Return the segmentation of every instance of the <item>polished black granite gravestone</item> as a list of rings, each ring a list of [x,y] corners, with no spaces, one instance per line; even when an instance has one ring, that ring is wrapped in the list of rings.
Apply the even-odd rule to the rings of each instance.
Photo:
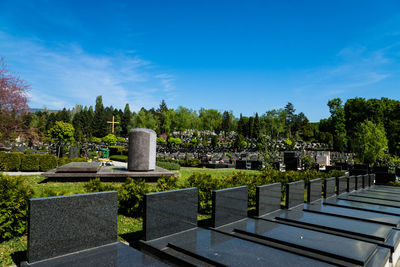
[[[99,192],[101,193],[83,194],[68,196],[53,197],[30,199],[29,203],[28,246],[28,262],[34,262],[62,255],[111,243],[116,242],[117,238],[117,192]]]
[[[247,212],[248,206],[247,202],[248,196],[248,190],[247,186],[239,186],[241,187],[230,188],[218,190],[213,191],[212,214],[212,219],[213,227],[216,227],[239,220],[247,217]]]
[[[386,214],[391,215],[400,216],[400,208],[391,207],[378,205],[379,204],[368,203],[358,202],[340,199],[329,199],[324,202],[325,205],[329,205],[348,208],[350,209],[361,210],[370,211],[378,213]]]
[[[356,178],[356,184],[355,189],[358,190],[364,188],[362,187],[363,181],[363,175],[357,175]]]
[[[330,264],[279,249],[274,248],[227,235],[216,231],[204,229],[196,227],[182,231],[174,226],[175,232],[163,237],[158,235],[156,239],[145,241],[141,241],[142,249],[155,253],[161,257],[166,258],[181,266],[261,266],[331,266]],[[180,216],[177,214],[192,214],[187,209],[192,209],[192,198],[187,198],[188,192],[180,190],[169,192],[164,192],[164,194],[152,194],[153,202],[146,201],[145,206],[145,213],[148,214],[147,210],[150,206],[169,198],[168,194],[173,194],[175,199],[182,205],[175,209],[182,209],[176,213],[175,223],[180,224],[179,219],[186,223],[187,216]],[[242,209],[247,211],[247,194],[245,201],[245,206],[239,203],[243,200],[243,191],[247,192],[247,188],[240,187],[222,193],[217,191],[215,201],[223,201],[222,207],[226,207],[229,203],[232,205],[239,205]],[[152,218],[146,216],[145,220],[163,221],[167,214],[161,214],[162,208],[158,212],[154,213]],[[159,227],[170,227],[173,225],[168,224],[164,224]],[[227,201],[227,199],[238,198],[232,202]],[[191,216],[188,223],[192,224]],[[197,201],[194,210],[197,211]],[[227,210],[233,210],[229,206]],[[157,202],[156,198],[161,198]],[[150,236],[147,232],[145,236]],[[216,211],[221,210],[217,207]]]
[[[197,216],[198,194],[197,188],[189,188],[185,189],[145,194],[144,201],[145,209],[143,221],[143,227],[145,235],[145,240],[150,240],[165,236],[197,227]]]
[[[368,198],[374,199],[387,200],[396,202],[400,202],[400,194],[396,194],[384,192],[371,191],[367,190],[364,190],[360,192],[358,191],[352,193],[348,196],[354,196]]]
[[[153,257],[144,254],[117,241],[117,191],[106,192],[31,199],[29,203],[28,248],[28,262],[23,262],[20,266],[35,266],[39,267],[50,266],[69,266],[132,266],[132,262],[137,266],[168,266]]]
[[[275,183],[273,184],[265,185],[256,187],[256,215],[259,216],[278,210],[281,208],[281,184],[279,183]]]
[[[369,181],[368,183],[369,175],[370,174],[365,174],[367,175],[363,175],[363,181],[362,179],[363,185],[362,187],[364,188],[368,188],[369,186]]]
[[[351,176],[349,177],[348,178],[348,192],[351,192],[355,190],[356,186],[356,176]]]
[[[334,177],[330,177],[332,178],[326,178],[324,181],[324,198],[327,198],[332,196],[335,195],[336,191],[335,192],[336,182],[336,178]]]
[[[339,196],[338,199],[348,200],[351,201],[364,203],[375,204],[382,206],[384,206],[400,208],[400,202],[396,202],[391,200],[387,200],[374,198],[370,198],[357,195],[342,195],[344,196]]]
[[[286,194],[285,207],[289,209],[304,203],[304,180],[300,180],[302,181],[291,182],[293,183],[288,183],[286,186]]]
[[[55,170],[55,173],[95,173],[100,170],[101,167],[100,162],[72,162],[59,167]]]
[[[320,179],[313,179],[315,180],[311,180],[308,182],[307,191],[307,202],[313,202],[317,200],[321,199],[322,191],[322,180]]]
[[[338,177],[337,180],[337,195],[339,195],[347,192],[347,186],[348,180],[346,176],[341,176],[343,177]]]

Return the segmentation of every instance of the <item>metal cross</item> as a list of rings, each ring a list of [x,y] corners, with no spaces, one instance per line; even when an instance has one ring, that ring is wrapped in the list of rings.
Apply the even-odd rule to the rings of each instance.
[[[112,121],[107,121],[107,123],[112,124],[112,134],[114,134],[114,124],[119,124],[119,122],[116,122],[114,119],[114,115],[112,118]]]

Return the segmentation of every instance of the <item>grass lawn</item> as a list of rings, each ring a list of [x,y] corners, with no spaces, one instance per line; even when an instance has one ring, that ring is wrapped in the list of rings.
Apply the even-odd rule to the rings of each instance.
[[[43,182],[46,178],[42,177],[39,175],[28,175],[23,177],[25,183],[31,186],[34,190],[34,197],[39,197],[51,195],[65,195],[70,194],[85,193],[84,184],[87,182],[73,182],[69,183],[65,182]],[[27,237],[25,234],[24,236],[11,239],[0,244],[0,266],[7,266],[14,265],[26,260]],[[118,215],[118,241],[127,242],[139,239],[142,235],[142,218],[134,218]],[[179,178],[178,181],[179,185],[183,185],[185,180],[192,174],[196,172],[210,174],[214,177],[222,178],[232,174],[238,170],[232,169],[218,169],[192,168],[182,167],[179,171],[175,171]],[[210,219],[210,215],[200,215],[199,213],[198,220],[205,220]],[[120,183],[112,183],[118,187],[122,184]],[[155,183],[150,184],[150,186],[155,188]],[[246,171],[247,172],[255,173],[258,171]]]

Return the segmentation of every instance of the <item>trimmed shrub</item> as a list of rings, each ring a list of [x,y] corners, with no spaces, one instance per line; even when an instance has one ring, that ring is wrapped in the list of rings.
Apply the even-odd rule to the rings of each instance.
[[[201,161],[199,159],[195,158],[190,158],[192,159],[188,159],[181,162],[181,165],[187,167],[198,167],[201,163]]]
[[[6,152],[2,151],[0,151],[0,171],[4,171],[5,169],[4,159],[6,154]]]
[[[114,156],[110,156],[110,160],[120,161],[123,162],[127,162],[128,160],[128,156],[122,155],[112,155]]]
[[[207,214],[211,214],[212,204],[212,191],[215,190],[225,188],[231,186],[227,186],[222,179],[214,178],[211,175],[202,173],[193,173],[185,182],[185,187],[197,187],[199,191],[198,198],[199,203],[198,208],[200,213]]]
[[[170,162],[157,161],[156,164],[159,167],[169,170],[178,170],[180,169],[180,165],[176,163]]]
[[[143,214],[144,194],[149,193],[150,191],[144,180],[134,180],[128,177],[124,184],[118,189],[118,205],[119,213],[127,216],[134,217],[141,217]]]
[[[5,171],[18,171],[20,170],[21,160],[21,155],[23,155],[22,153],[14,152],[12,153],[5,153],[3,160],[3,166]]]
[[[123,146],[109,146],[110,154],[110,156],[117,155],[123,155],[127,156],[128,154],[128,149]]]
[[[157,192],[173,190],[178,189],[178,178],[173,176],[169,177],[162,177],[157,180],[156,190]]]
[[[114,186],[107,184],[101,182],[100,178],[94,178],[96,179],[92,179],[87,183],[84,186],[86,192],[96,192],[107,191],[111,191],[116,190]]]
[[[46,155],[42,155],[39,159],[39,170],[44,172],[47,171],[48,171],[57,167],[57,157],[53,155],[45,154]]]
[[[41,156],[42,155],[32,154],[26,154],[21,156],[22,160],[21,161],[21,165],[20,170],[23,171],[39,171],[39,159]]]
[[[22,178],[18,177],[12,177],[0,174],[0,242],[4,241],[23,234],[26,232],[28,211],[28,200],[33,194],[33,190],[29,187],[23,184]]]

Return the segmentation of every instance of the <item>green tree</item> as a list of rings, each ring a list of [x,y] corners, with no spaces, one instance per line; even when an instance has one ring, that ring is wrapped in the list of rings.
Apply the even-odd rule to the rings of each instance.
[[[382,125],[378,125],[368,120],[359,124],[356,128],[355,136],[354,141],[354,145],[355,151],[360,159],[362,161],[369,164],[376,162],[378,155],[382,156],[387,148],[388,144],[388,141],[386,137],[385,131]]]
[[[107,135],[102,139],[104,143],[108,144],[109,145],[115,144],[117,141],[117,137],[113,134],[109,134]]]
[[[233,130],[233,117],[232,111],[228,112],[229,111],[224,111],[222,115],[222,123],[221,127],[222,131],[224,131],[225,134]]]
[[[347,142],[346,124],[345,115],[345,111],[340,98],[336,98],[329,101],[328,104],[331,115],[331,119],[333,134],[333,149],[336,151],[343,152],[346,150]]]
[[[220,128],[221,130],[222,117],[221,113],[214,109],[207,109],[201,108],[199,112],[199,118],[201,123],[201,127],[203,130],[207,130],[219,132]]]
[[[126,104],[124,110],[123,114],[121,118],[121,136],[126,137],[128,136],[128,131],[129,131],[128,127],[132,117],[132,114],[130,110],[129,104]]]
[[[52,140],[56,142],[58,146],[58,158],[60,155],[61,148],[65,143],[69,142],[73,142],[74,140],[74,128],[72,124],[60,121],[57,121],[53,127],[49,130],[49,134],[52,139]]]
[[[102,101],[102,96],[97,96],[96,98],[96,102],[93,120],[93,135],[97,137],[103,137],[107,132],[107,125],[106,121],[107,121],[104,107]]]

